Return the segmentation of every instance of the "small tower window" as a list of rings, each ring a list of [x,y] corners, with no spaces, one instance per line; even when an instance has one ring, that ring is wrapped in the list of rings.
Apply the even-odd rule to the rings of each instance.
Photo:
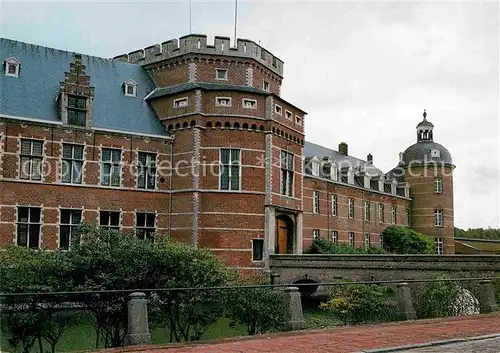
[[[295,118],[295,122],[297,125],[301,125],[302,123],[302,119],[301,117],[296,115]]]
[[[270,85],[268,81],[264,81],[263,84],[263,90],[265,91],[269,91],[270,89]]]
[[[188,98],[186,97],[178,99],[176,99],[174,101],[174,108],[180,108],[187,107],[188,105]]]
[[[253,99],[243,99],[243,108],[254,109],[256,109],[257,101]]]
[[[275,107],[275,113],[279,115],[282,115],[282,107],[276,104]]]
[[[216,79],[219,80],[228,80],[228,70],[226,69],[216,69]]]
[[[285,111],[285,116],[288,120],[292,120],[292,117],[293,115],[290,111],[286,110]]]
[[[13,57],[6,59],[4,63],[5,69],[5,75],[8,76],[14,77],[18,77],[19,75],[20,61]]]
[[[436,177],[434,183],[434,192],[437,193],[442,193],[443,191],[443,181],[442,177]]]
[[[229,107],[231,107],[231,98],[225,97],[217,97],[216,100],[216,106]]]
[[[68,95],[67,114],[67,120],[68,124],[72,125],[81,126],[86,126],[87,104],[87,98],[79,96]]]
[[[124,92],[125,96],[136,97],[137,93],[137,84],[133,80],[129,80],[124,83]]]

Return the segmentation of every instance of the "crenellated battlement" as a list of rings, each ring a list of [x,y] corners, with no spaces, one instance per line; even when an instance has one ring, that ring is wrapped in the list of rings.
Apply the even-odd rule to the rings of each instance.
[[[168,41],[114,57],[113,59],[141,65],[146,65],[183,55],[189,53],[196,53],[212,55],[225,55],[234,57],[253,58],[274,72],[281,76],[283,75],[283,62],[261,46],[250,40],[242,39],[237,39],[237,47],[231,47],[229,37],[215,36],[213,45],[207,44],[207,35],[192,34],[176,39],[172,39]]]

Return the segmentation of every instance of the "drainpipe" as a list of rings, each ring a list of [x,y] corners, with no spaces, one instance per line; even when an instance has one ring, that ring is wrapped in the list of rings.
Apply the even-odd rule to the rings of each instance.
[[[366,191],[362,190],[362,243],[364,248],[365,230],[365,221],[366,223],[365,214],[365,192]]]
[[[169,191],[169,202],[168,209],[169,207],[168,234],[168,239],[171,240],[172,217],[172,189],[174,173],[173,168],[173,146],[175,139],[175,135],[172,135],[172,137],[169,143],[170,145],[170,170]]]
[[[329,182],[327,182],[327,210],[328,232],[327,236],[329,240],[331,235],[330,224],[330,217],[332,208],[331,199],[331,190],[330,188],[331,186]]]

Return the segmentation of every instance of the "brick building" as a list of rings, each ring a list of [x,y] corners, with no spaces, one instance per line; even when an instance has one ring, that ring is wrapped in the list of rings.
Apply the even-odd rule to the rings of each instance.
[[[436,237],[439,252],[453,252],[453,196],[451,172],[454,168],[448,150],[432,141],[432,125],[425,120],[418,126],[419,141],[405,152],[398,167],[385,174],[374,166],[370,155],[365,161],[349,156],[347,144],[341,143],[338,152],[304,141],[304,111],[281,97],[280,90],[283,77],[283,62],[253,41],[238,39],[234,48],[227,37],[217,37],[211,46],[204,35],[190,35],[110,59],[98,58],[5,39],[0,39],[0,54],[4,67],[0,79],[0,245],[14,244],[36,248],[68,248],[71,243],[71,230],[82,221],[134,233],[143,238],[162,236],[211,249],[225,261],[243,272],[252,272],[266,267],[268,253],[301,253],[316,235],[359,246],[380,244],[379,234],[390,223],[410,225]],[[431,161],[445,163],[438,177],[419,177],[409,173],[413,162],[432,154]]]

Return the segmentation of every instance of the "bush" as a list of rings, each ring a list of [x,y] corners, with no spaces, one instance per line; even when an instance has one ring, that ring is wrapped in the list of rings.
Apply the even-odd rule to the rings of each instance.
[[[331,294],[331,299],[319,305],[321,309],[329,311],[345,325],[385,321],[390,321],[394,319],[396,311],[394,304],[390,297],[387,287],[379,285],[353,285],[339,286],[334,288]]]
[[[407,227],[389,226],[382,233],[384,249],[390,253],[403,254],[430,254],[434,253],[434,243],[432,239]]]
[[[228,302],[228,315],[231,321],[232,327],[238,323],[245,326],[249,335],[254,335],[260,333],[265,333],[271,331],[278,331],[283,328],[284,316],[284,296],[282,290],[270,288],[240,288],[230,292]],[[258,285],[267,284],[269,283],[261,278],[254,278],[239,284],[253,284]]]
[[[343,244],[336,244],[324,238],[320,238],[318,239],[314,239],[306,253],[313,254],[381,254],[386,252],[381,248],[377,247],[359,248],[355,248],[351,246]]]

